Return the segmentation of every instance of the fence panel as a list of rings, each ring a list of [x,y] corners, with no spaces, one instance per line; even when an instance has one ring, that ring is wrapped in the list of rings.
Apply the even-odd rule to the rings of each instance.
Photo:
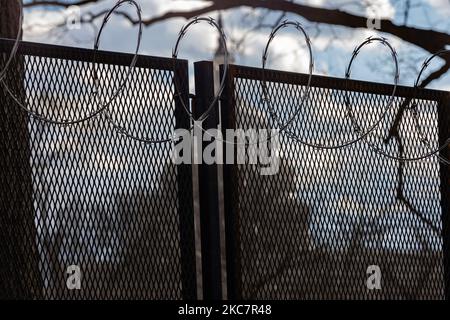
[[[314,76],[308,100],[302,106],[297,103],[306,91],[307,75],[237,66],[230,66],[220,108],[223,129],[269,129],[299,113],[280,138],[278,170],[274,175],[261,175],[261,165],[235,164],[198,166],[203,289],[204,299],[221,298],[221,280],[226,277],[228,298],[280,299],[322,299],[443,298],[449,295],[449,234],[448,230],[449,168],[433,157],[411,162],[399,162],[381,155],[379,151],[402,157],[418,157],[443,144],[448,135],[448,92],[398,87],[393,106],[379,126],[367,139],[345,148],[323,149],[308,147],[296,140],[318,145],[341,144],[356,137],[355,123],[364,130],[376,122],[382,115],[394,87],[387,85]],[[6,298],[88,298],[195,299],[197,295],[196,248],[195,242],[192,168],[190,164],[175,165],[171,160],[172,142],[144,143],[169,137],[175,128],[191,128],[191,122],[182,104],[189,105],[188,61],[141,56],[133,73],[127,78],[131,55],[26,43],[22,43],[0,90],[0,153],[0,296]],[[194,116],[202,114],[212,99],[214,71],[211,62],[198,62],[195,67],[196,94]],[[222,199],[225,210],[226,276],[221,271],[221,224],[219,210]],[[379,266],[381,273],[381,291],[367,288],[369,266]],[[110,100],[107,112],[73,125],[59,125],[38,120],[40,116],[58,123],[88,117]],[[0,66],[5,63],[13,41],[0,40]],[[81,289],[68,289],[76,284],[72,276],[78,266],[81,273]],[[203,124],[205,129],[214,127],[219,117],[215,112]],[[115,99],[111,98],[123,82],[125,87]],[[215,175],[223,167],[223,182]],[[35,117],[20,109],[23,104]],[[353,120],[345,101],[350,101]],[[263,99],[264,85],[269,99]],[[218,190],[223,183],[223,197]],[[418,133],[419,126],[426,142]]]
[[[10,298],[106,298],[168,299],[196,299],[196,278],[191,166],[185,165],[175,166],[171,160],[172,143],[149,144],[131,139],[127,134],[142,139],[161,139],[171,136],[174,128],[190,128],[189,118],[181,106],[180,98],[188,105],[188,72],[187,61],[140,56],[134,71],[121,92],[109,105],[109,119],[102,113],[88,121],[66,126],[43,122],[22,111],[2,84],[0,91],[1,123],[1,156],[0,180],[2,213],[0,219],[1,295]],[[22,43],[4,81],[12,94],[31,111],[53,121],[71,121],[88,116],[109,100],[126,78],[132,55],[80,49]],[[1,65],[5,62],[12,45],[12,41],[0,40]],[[68,284],[76,285],[72,265],[78,266],[81,274],[81,290],[68,290]],[[175,95],[174,82],[176,76],[180,91]]]
[[[307,147],[298,140],[316,145],[338,145],[357,137],[354,124],[349,118],[345,102],[348,96],[355,121],[365,130],[379,119],[394,87],[387,85],[313,76],[309,99],[302,107],[297,103],[306,91],[307,75],[237,66],[230,66],[222,117],[227,128],[242,129],[265,129],[276,126],[269,114],[273,113],[283,124],[300,108],[298,115],[293,123],[286,128],[292,135],[280,134],[280,162],[278,174],[262,176],[258,165],[226,165],[224,169],[228,297],[250,299],[393,299],[422,298],[441,299],[445,297],[443,252],[442,217],[448,230],[448,181],[448,171],[435,157],[413,162],[399,162],[380,155],[374,148],[400,157],[419,157],[444,141],[439,135],[438,119],[445,115],[443,100],[449,93],[429,90],[419,90],[417,100],[412,99],[415,93],[412,88],[398,87],[393,106],[377,130],[364,141],[345,148],[325,149]],[[370,290],[367,285],[369,266],[379,266],[381,273],[381,290]],[[420,126],[428,140],[428,148],[419,142],[412,111],[417,111]],[[267,88],[269,102],[263,98],[263,85]],[[418,104],[412,109],[411,100]]]

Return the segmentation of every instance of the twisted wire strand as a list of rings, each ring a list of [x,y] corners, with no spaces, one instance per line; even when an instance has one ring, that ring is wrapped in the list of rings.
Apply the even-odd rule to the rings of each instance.
[[[184,25],[180,31],[176,42],[174,47],[172,51],[172,59],[178,59],[179,47],[191,26],[198,24],[202,22],[206,22],[217,30],[219,34],[221,43],[224,49],[224,71],[222,75],[218,92],[215,94],[214,98],[204,113],[199,116],[198,119],[194,119],[193,115],[189,108],[181,98],[181,103],[183,107],[188,114],[192,121],[198,121],[200,122],[208,118],[212,110],[216,104],[219,100],[223,92],[225,87],[228,69],[229,61],[229,52],[227,46],[225,33],[222,27],[211,17],[194,17],[191,21]],[[178,81],[175,79],[174,83],[176,95],[181,97]]]
[[[103,20],[102,25],[96,37],[94,48],[94,56],[92,65],[94,65],[93,76],[94,84],[93,97],[97,97],[98,92],[99,80],[95,65],[96,57],[100,41],[101,34],[111,15],[120,7],[125,4],[129,4],[135,6],[139,21],[139,34],[136,49],[124,80],[120,84],[118,88],[106,102],[100,104],[100,107],[95,110],[84,117],[79,119],[67,120],[60,120],[48,118],[32,110],[23,103],[20,100],[12,91],[3,79],[2,84],[8,93],[18,106],[31,116],[31,117],[44,122],[57,125],[67,126],[85,122],[95,117],[107,109],[120,93],[122,91],[126,84],[135,67],[138,57],[142,35],[142,19],[140,6],[133,0],[120,0],[108,11]],[[106,113],[106,118],[112,123],[114,128],[120,132],[125,134],[134,139],[134,137],[130,135],[120,127],[114,124],[114,123]]]

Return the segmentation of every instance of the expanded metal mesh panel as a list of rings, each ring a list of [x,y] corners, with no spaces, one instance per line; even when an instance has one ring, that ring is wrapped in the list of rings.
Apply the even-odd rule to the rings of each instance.
[[[186,62],[140,56],[136,70],[126,79],[131,56],[122,54],[98,53],[94,58],[93,51],[23,44],[9,71],[5,81],[10,93],[3,87],[0,92],[1,102],[1,180],[0,249],[2,262],[0,296],[16,298],[101,298],[176,299],[196,297],[195,255],[192,198],[192,180],[190,168],[173,165],[171,159],[172,143],[151,144],[139,142],[128,137],[124,133],[143,139],[158,139],[170,136],[175,127],[186,127],[189,122],[174,92],[174,76],[179,77],[179,83],[188,83]],[[104,113],[79,124],[63,126],[44,122],[27,115],[11,97],[10,92],[31,111],[52,121],[71,121],[88,116],[110,100],[108,120]],[[70,265],[79,266],[81,273],[81,289],[68,290],[67,282],[73,272],[66,273]],[[127,83],[115,100],[110,99],[123,81]],[[0,42],[1,51],[9,51],[11,42]],[[187,88],[183,87],[180,99],[187,99]],[[1,55],[0,67],[5,61],[7,55]]]
[[[326,150],[305,146],[301,141],[316,145],[339,145],[358,137],[344,101],[348,98],[354,118],[363,131],[373,125],[382,115],[392,90],[389,86],[318,77],[314,77],[308,100],[300,107],[299,102],[306,89],[307,77],[303,75],[257,69],[231,66],[227,99],[228,127],[244,129],[268,129],[286,121],[299,109],[298,114],[280,137],[280,164],[278,174],[262,176],[257,165],[234,165],[226,176],[229,194],[224,198],[232,203],[226,213],[229,254],[228,259],[229,293],[232,297],[262,299],[373,299],[444,298],[444,281],[440,165],[436,156],[420,161],[402,163],[380,155],[374,148],[399,157],[419,157],[439,146],[438,127],[438,100],[441,93],[429,91],[416,101],[417,123],[413,117],[411,107],[412,90],[400,89],[391,109],[375,131],[365,140],[345,148]],[[379,266],[381,273],[381,289],[369,290],[367,284],[370,274],[366,272],[370,265]],[[426,145],[420,141],[416,132],[418,122],[428,140]],[[264,85],[268,94],[264,96]]]

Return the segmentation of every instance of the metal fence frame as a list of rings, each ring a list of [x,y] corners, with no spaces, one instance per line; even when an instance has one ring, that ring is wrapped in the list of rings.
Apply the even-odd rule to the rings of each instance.
[[[181,204],[179,210],[180,226],[179,230],[182,261],[183,298],[190,300],[197,299],[197,287],[196,278],[197,272],[193,200],[197,196],[200,203],[200,228],[201,240],[203,299],[216,300],[224,298],[233,299],[241,298],[241,281],[236,261],[240,261],[239,241],[236,227],[239,223],[236,205],[236,189],[237,169],[235,165],[211,166],[203,164],[198,166],[199,195],[192,194],[192,165],[178,165],[178,199]],[[229,65],[225,90],[220,100],[220,109],[216,108],[203,124],[205,129],[212,128],[219,122],[219,109],[223,130],[236,128],[235,102],[233,97],[234,87],[234,79],[238,77],[290,84],[305,85],[309,75],[278,71],[261,69],[234,65]],[[175,77],[179,77],[183,86],[180,90],[182,94],[176,97],[175,117],[178,128],[190,128],[191,121],[179,99],[184,100],[184,105],[189,105],[188,64],[187,60],[175,60],[166,58],[139,56],[136,67],[174,71]],[[446,299],[450,297],[450,168],[442,163],[440,167],[442,221],[443,233],[443,260]],[[196,93],[192,100],[192,106],[194,117],[201,115],[207,108],[214,95],[214,68],[212,62],[202,61],[195,64],[195,73]],[[17,54],[89,62],[93,59],[93,50],[21,42]],[[390,95],[394,87],[390,85],[357,81],[318,76],[313,76],[311,87],[348,90],[384,95]],[[417,98],[438,101],[439,141],[442,145],[450,135],[450,113],[444,108],[450,104],[450,93],[432,90],[419,90]],[[128,66],[133,56],[128,54],[98,51],[95,60],[100,63]],[[412,87],[397,87],[396,96],[408,98],[417,94]],[[13,45],[14,41],[0,39],[0,52],[9,53]],[[218,170],[223,169],[224,202],[220,202]],[[450,152],[447,148],[441,155],[450,159]],[[224,205],[224,222],[221,219],[221,205]],[[221,267],[226,259],[226,275]],[[186,189],[186,181],[190,181],[190,191]],[[225,234],[222,233],[221,222],[225,224]],[[225,243],[226,253],[223,257],[223,243]],[[226,286],[223,280],[226,276]],[[222,65],[221,74],[224,72]]]
[[[239,218],[236,199],[238,191],[236,187],[238,166],[227,164],[223,167],[224,189],[226,255],[227,291],[229,299],[242,299],[241,288],[241,275],[238,261],[240,261],[240,244],[238,232]],[[222,101],[222,118],[223,130],[230,129],[236,129],[236,109],[234,93],[235,89],[235,79],[240,78],[277,83],[307,86],[309,75],[290,72],[264,69],[237,65],[230,65],[227,71],[227,79]],[[444,292],[446,299],[450,299],[450,171],[450,167],[441,162],[440,167],[441,194],[443,253],[443,263],[445,288]],[[447,108],[450,103],[450,92],[426,89],[416,91],[413,87],[397,86],[395,97],[413,98],[436,101],[438,105],[439,143],[443,146],[450,135],[450,116]],[[392,85],[354,80],[348,80],[337,78],[313,75],[311,81],[311,87],[330,89],[346,90],[357,92],[384,95],[388,96],[392,94],[393,89]],[[447,147],[441,154],[448,159],[450,153]],[[222,65],[220,71],[223,76],[224,69]]]
[[[181,256],[181,286],[183,299],[192,300],[197,299],[196,262],[196,255],[192,185],[192,171],[191,165],[182,164],[177,166],[178,201],[179,229]],[[133,54],[111,52],[43,44],[27,42],[21,42],[18,49],[17,55],[42,57],[54,59],[69,60],[80,62],[93,62],[118,66],[129,66],[133,58]],[[190,129],[190,118],[184,109],[182,99],[185,105],[189,105],[189,86],[188,61],[180,59],[165,58],[148,56],[139,56],[135,68],[142,68],[173,72],[174,81],[177,85],[179,94],[175,95],[175,107],[174,111],[175,129],[179,128]],[[14,44],[14,40],[0,39],[0,53],[8,54]],[[0,295],[11,298],[25,298],[22,296],[10,295],[6,293]],[[3,192],[8,192],[7,186],[1,186]],[[9,275],[0,273],[0,279]],[[21,112],[26,113],[22,110],[18,110]]]

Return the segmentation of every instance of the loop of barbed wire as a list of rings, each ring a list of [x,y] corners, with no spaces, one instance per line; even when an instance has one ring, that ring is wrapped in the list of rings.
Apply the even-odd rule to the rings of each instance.
[[[215,95],[213,99],[204,113],[199,116],[198,119],[194,119],[193,115],[189,107],[185,103],[183,99],[180,99],[180,103],[188,114],[192,121],[198,121],[200,122],[208,118],[212,110],[217,104],[220,98],[225,87],[228,68],[229,60],[229,53],[227,47],[226,40],[226,36],[224,32],[222,27],[211,17],[195,17],[185,25],[181,29],[178,36],[175,46],[172,51],[172,59],[178,59],[179,47],[183,39],[187,33],[190,27],[196,24],[203,22],[207,23],[218,31],[220,38],[221,44],[224,50],[224,59],[223,63],[224,67],[218,91]],[[182,97],[179,89],[179,84],[176,77],[174,77],[175,96]]]
[[[362,128],[357,122],[354,116],[351,105],[348,95],[348,90],[345,90],[345,103],[347,115],[351,120],[354,132],[361,136],[356,140],[360,140],[368,135],[377,128],[393,104],[395,99],[395,95],[400,77],[398,61],[397,54],[396,50],[390,45],[386,38],[380,37],[369,37],[358,46],[354,50],[351,58],[345,72],[346,86],[348,89],[348,82],[351,76],[351,72],[353,63],[363,47],[374,42],[378,42],[387,47],[391,52],[392,58],[394,62],[395,66],[394,82],[393,86],[393,90],[386,105],[383,108],[384,110],[380,118],[365,132],[361,134]]]
[[[92,65],[94,65],[94,69],[91,76],[94,82],[94,89],[92,93],[94,100],[98,93],[99,79],[95,65],[96,56],[99,46],[101,34],[111,15],[120,7],[125,4],[133,5],[136,9],[139,20],[139,34],[135,52],[127,72],[125,79],[120,84],[117,90],[112,94],[110,99],[103,103],[99,103],[100,105],[95,111],[90,113],[84,117],[79,119],[69,119],[63,120],[51,119],[32,110],[23,103],[20,100],[3,80],[2,83],[8,93],[19,107],[20,107],[33,118],[47,123],[66,126],[81,123],[89,120],[95,117],[107,109],[110,104],[116,99],[126,84],[136,64],[138,56],[142,34],[142,22],[140,6],[133,0],[119,0],[107,13],[104,18],[100,29],[96,37],[94,48],[94,56]],[[112,123],[114,127],[123,133],[133,138],[132,136],[120,130],[121,128]],[[112,120],[107,116],[108,121],[112,122]]]
[[[419,73],[414,85],[415,96],[411,99],[412,103],[408,103],[408,105],[404,106],[405,110],[411,111],[413,118],[415,131],[419,134],[419,140],[428,150],[425,154],[414,157],[408,157],[390,154],[381,148],[377,146],[373,143],[366,139],[363,141],[366,143],[376,152],[381,155],[395,161],[402,162],[412,162],[424,160],[431,157],[435,156],[442,162],[446,164],[450,164],[448,160],[441,156],[440,157],[440,152],[446,149],[450,144],[450,139],[447,139],[445,143],[436,149],[434,149],[430,146],[429,141],[425,136],[419,121],[416,108],[417,108],[418,103],[413,101],[417,95],[419,89],[419,85],[420,79],[422,74],[429,64],[432,59],[439,55],[444,53],[446,51],[444,50],[434,54],[425,61],[420,72]],[[359,127],[353,116],[352,121],[357,129]],[[411,104],[411,108],[407,106]]]
[[[350,78],[353,63],[363,47],[373,42],[379,42],[386,46],[390,49],[395,65],[395,74],[393,91],[388,102],[384,108],[384,110],[379,118],[366,130],[362,132],[361,128],[354,119],[353,113],[348,95],[348,90],[345,90],[345,102],[347,115],[351,120],[354,132],[359,135],[357,138],[348,140],[342,143],[334,145],[315,144],[310,142],[305,141],[292,133],[288,133],[289,137],[300,143],[313,148],[329,150],[344,148],[354,144],[364,139],[376,129],[382,121],[390,109],[394,101],[397,86],[399,79],[399,71],[397,55],[395,50],[385,38],[377,37],[369,37],[353,50],[352,56],[346,69],[345,76],[346,85],[348,88],[348,82]]]
[[[450,145],[450,137],[440,146],[437,149],[433,150],[429,143],[429,139],[425,135],[423,131],[418,118],[417,110],[418,102],[414,101],[411,109],[413,118],[415,122],[415,128],[420,138],[421,143],[429,149],[432,154],[437,156],[440,161],[448,165],[450,164],[450,161],[444,157],[440,155],[440,152],[445,149]],[[445,54],[450,54],[450,50],[445,50],[445,49],[437,52],[433,54],[426,59],[422,65],[421,69],[414,83],[414,86],[416,95],[419,90],[425,88],[419,85],[422,75],[428,67],[433,59],[441,56]],[[415,96],[413,100],[415,100]]]
[[[390,109],[394,101],[397,86],[399,79],[399,71],[397,55],[395,50],[385,38],[377,37],[369,37],[353,50],[352,56],[346,69],[345,76],[346,85],[348,88],[348,82],[350,78],[352,65],[358,55],[363,47],[373,42],[379,42],[387,46],[391,51],[396,70],[394,80],[394,87],[388,103],[384,106],[384,110],[379,119],[376,120],[366,131],[362,131],[354,118],[350,102],[348,96],[348,90],[345,90],[345,102],[347,115],[351,120],[354,132],[359,135],[357,138],[348,140],[344,142],[335,145],[329,144],[330,145],[309,142],[301,138],[297,135],[287,130],[284,132],[286,136],[295,141],[312,148],[324,150],[331,150],[344,148],[359,142],[364,139],[376,129],[382,121]]]
[[[191,120],[192,124],[188,130],[193,131],[195,125],[202,130],[205,131],[202,126],[198,124],[207,119],[215,106],[217,105],[225,86],[229,61],[229,54],[226,42],[226,36],[221,26],[211,17],[195,17],[181,28],[174,47],[172,51],[173,67],[174,72],[176,72],[176,61],[178,58],[180,44],[191,26],[202,22],[207,23],[218,31],[221,43],[224,49],[224,71],[222,76],[218,93],[216,93],[212,101],[205,112],[195,119],[189,107],[182,98],[183,94],[180,90],[180,84],[176,75],[173,76],[174,92],[174,98],[178,98],[178,101]],[[159,144],[159,143],[176,142],[181,138],[173,134],[167,138],[155,139],[146,139],[134,137],[128,134],[120,127],[120,132],[141,142]]]
[[[212,137],[217,141],[227,144],[251,146],[252,145],[262,144],[268,142],[276,136],[283,130],[292,123],[297,116],[309,93],[310,85],[314,66],[314,62],[310,38],[303,27],[299,22],[285,20],[279,24],[272,30],[262,54],[262,67],[263,73],[261,84],[263,95],[262,101],[268,101],[270,116],[274,118],[278,123],[278,128],[272,129],[270,133],[268,133],[266,139],[257,139],[254,141],[237,142],[219,138],[217,137]],[[305,36],[310,58],[309,67],[309,76],[306,91],[302,98],[302,100],[298,109],[290,119],[284,124],[280,124],[279,120],[274,111],[267,92],[267,87],[265,79],[265,72],[269,49],[270,45],[276,36],[277,32],[289,26],[293,26],[295,28]],[[200,128],[206,135],[210,134],[201,127]],[[228,65],[224,65],[224,70],[228,69]],[[194,126],[198,124],[194,122]]]
[[[17,35],[8,58],[2,70],[0,70],[0,81],[2,81],[6,74],[9,66],[16,55],[19,46],[22,33],[23,13],[22,4],[20,0],[16,0],[16,1],[19,5],[19,20],[17,28]]]
[[[110,114],[108,107],[117,97],[122,91],[134,70],[137,62],[142,39],[142,30],[143,26],[142,13],[141,9],[138,3],[133,0],[119,0],[116,4],[105,16],[95,40],[94,49],[94,56],[92,65],[94,66],[94,70],[93,74],[95,85],[95,89],[94,93],[98,94],[98,87],[99,79],[96,68],[96,54],[98,51],[100,44],[101,35],[109,20],[112,14],[123,5],[127,3],[135,7],[138,18],[138,35],[136,47],[132,60],[128,68],[125,79],[122,81],[110,100],[102,105],[102,106],[97,112],[97,114],[102,112],[106,119],[118,133],[138,141],[145,142],[145,140],[135,136],[129,132],[126,128],[115,123]]]
[[[263,97],[262,98],[263,103],[267,103],[269,111],[269,115],[276,124],[277,122],[277,129],[278,134],[284,131],[290,135],[287,128],[297,117],[309,95],[312,76],[314,68],[314,59],[312,49],[311,41],[309,36],[301,24],[296,21],[284,20],[272,30],[263,52],[262,59],[262,79],[261,84]],[[297,107],[293,114],[285,123],[281,123],[279,118],[274,111],[272,102],[269,96],[265,77],[265,73],[267,61],[268,60],[269,48],[276,35],[279,31],[290,26],[293,27],[304,36],[309,55],[308,78],[304,94],[303,94]],[[269,139],[273,138],[273,135],[269,137]]]
[[[181,28],[174,48],[172,52],[172,59],[178,59],[179,47],[183,39],[191,26],[201,22],[205,22],[214,27],[219,33],[221,45],[224,51],[223,64],[223,70],[219,86],[218,92],[217,92],[204,113],[199,116],[198,119],[195,119],[190,109],[185,103],[183,99],[180,99],[180,103],[189,116],[192,122],[191,131],[196,127],[206,135],[218,142],[229,143],[233,144],[233,143],[215,136],[213,137],[208,131],[204,129],[201,123],[208,118],[215,106],[219,107],[219,102],[225,87],[227,78],[229,63],[229,53],[226,41],[226,35],[222,27],[211,17],[196,17]],[[181,94],[179,90],[179,85],[176,76],[174,82],[176,96],[181,97]],[[174,136],[171,140],[175,142],[178,138]]]
[[[287,27],[292,26],[302,33],[305,37],[309,52],[310,59],[309,68],[309,77],[306,92],[303,96],[300,106],[303,105],[309,93],[310,85],[314,66],[314,62],[311,43],[310,39],[305,30],[299,22],[284,20],[272,30],[262,55],[262,61],[263,79],[261,82],[262,89],[264,97],[261,99],[264,101],[269,101],[269,114],[279,123],[279,127],[271,130],[266,139],[256,139],[256,141],[251,141],[239,142],[231,141],[217,137],[209,137],[215,139],[215,141],[227,144],[251,146],[252,145],[262,144],[268,142],[276,136],[280,134],[281,130],[285,130],[294,120],[300,111],[300,107],[298,109],[290,119],[284,124],[280,125],[278,118],[273,111],[267,92],[267,87],[264,75],[267,61],[269,48],[278,31]],[[228,64],[224,64],[224,74],[222,80],[226,80],[225,73],[228,68]],[[211,135],[200,126],[198,127],[207,135]],[[198,126],[198,122],[194,122],[194,126]],[[223,89],[219,91],[222,93]]]

